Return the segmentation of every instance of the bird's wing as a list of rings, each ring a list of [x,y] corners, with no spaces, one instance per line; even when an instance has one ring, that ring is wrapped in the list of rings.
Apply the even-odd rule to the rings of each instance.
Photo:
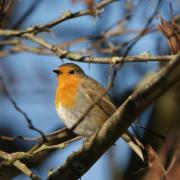
[[[116,108],[111,99],[107,94],[103,96],[102,95],[104,94],[105,90],[98,82],[91,78],[87,76],[85,81],[83,81],[81,85],[81,89],[85,95],[89,100],[93,104],[99,97],[100,99],[97,103],[97,104],[108,116],[112,115]]]
[[[92,103],[92,104],[100,97],[101,97],[105,90],[98,82],[91,78],[87,76],[86,78],[87,78],[81,85],[81,89],[85,95]],[[144,147],[140,140],[133,135],[130,134],[128,130],[127,130],[123,133],[122,137],[128,144],[134,152],[138,155],[141,160],[145,162],[146,160],[146,152]],[[110,116],[115,112],[116,108],[108,94],[105,94],[97,103],[97,105],[109,116]]]

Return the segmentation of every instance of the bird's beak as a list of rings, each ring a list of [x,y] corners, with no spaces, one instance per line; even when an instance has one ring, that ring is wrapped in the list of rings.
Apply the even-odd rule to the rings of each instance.
[[[52,71],[54,72],[54,73],[58,75],[59,74],[59,70],[57,69],[56,69]]]

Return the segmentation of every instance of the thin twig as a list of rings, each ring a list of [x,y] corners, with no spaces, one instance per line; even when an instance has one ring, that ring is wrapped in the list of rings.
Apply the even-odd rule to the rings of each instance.
[[[39,5],[43,2],[41,1],[36,1],[32,2],[30,6],[18,20],[12,27],[11,29],[15,29],[19,27],[31,14],[35,9],[39,7]]]
[[[154,11],[148,20],[145,26],[141,32],[132,40],[128,41],[131,42],[127,44],[127,47],[125,52],[124,53],[124,57],[126,57],[132,48],[143,36],[146,32],[149,26],[152,22],[154,18],[157,14],[162,4],[162,0],[158,0],[156,7]]]
[[[3,90],[5,95],[12,104],[15,109],[21,114],[23,115],[23,116],[26,120],[28,124],[29,129],[30,129],[39,133],[42,137],[45,142],[46,140],[46,138],[44,134],[41,130],[37,128],[33,125],[32,121],[28,116],[17,104],[10,95],[7,89],[1,76],[0,75],[0,79]]]

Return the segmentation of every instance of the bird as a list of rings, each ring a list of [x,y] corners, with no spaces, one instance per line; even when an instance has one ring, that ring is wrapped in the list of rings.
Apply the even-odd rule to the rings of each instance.
[[[105,88],[99,83],[94,79],[89,76],[87,76],[81,67],[73,63],[66,63],[61,65],[53,71],[57,76],[57,81],[58,81],[56,90],[55,101],[55,107],[58,115],[68,129],[73,130],[74,133],[83,137],[89,137],[96,133],[101,127],[108,119],[117,109],[113,102],[111,98],[107,93],[103,96],[97,101],[98,96],[105,92]],[[143,161],[145,161],[144,152],[144,146],[137,137],[129,133],[128,129],[127,131],[123,133],[122,137],[139,157]]]

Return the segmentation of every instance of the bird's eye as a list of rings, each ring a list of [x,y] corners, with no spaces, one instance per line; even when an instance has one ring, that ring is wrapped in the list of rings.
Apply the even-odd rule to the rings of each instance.
[[[70,74],[74,74],[75,72],[73,69],[69,71]]]

